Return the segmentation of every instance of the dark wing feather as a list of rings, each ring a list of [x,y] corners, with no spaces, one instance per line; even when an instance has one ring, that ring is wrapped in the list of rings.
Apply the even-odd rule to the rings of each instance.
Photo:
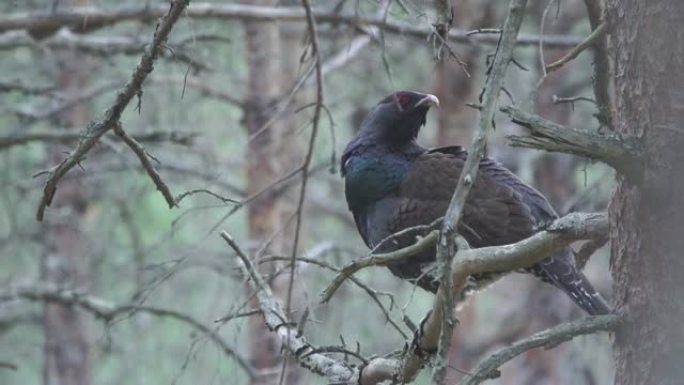
[[[528,271],[544,281],[550,283],[566,292],[574,302],[590,314],[605,314],[610,312],[608,305],[596,291],[583,273],[576,268],[574,259],[570,248],[565,248],[530,267]],[[542,226],[557,218],[557,214],[548,201],[540,192],[525,183],[509,170],[495,160],[484,158],[479,165],[480,172],[494,179],[497,183],[506,185],[518,192],[524,204],[528,207],[536,226]],[[430,150],[434,153],[448,153],[465,160],[467,153],[461,146],[453,146]]]
[[[522,201],[522,197],[517,191],[482,172],[476,179],[463,209],[462,226],[459,231],[473,247],[479,247],[512,243],[525,238],[532,234],[534,225],[529,209]],[[454,191],[464,165],[464,158],[447,153],[428,152],[415,160],[401,184],[398,191],[398,197],[404,200],[404,206],[421,206],[423,212],[412,216],[400,215],[392,230],[429,223],[444,215]]]
[[[495,160],[484,158],[479,165],[480,171],[465,205],[459,231],[473,247],[479,247],[514,243],[532,235],[535,226],[543,225],[558,217],[548,200],[538,191],[525,183]],[[429,223],[445,214],[468,153],[460,145],[432,150],[417,159],[398,192],[403,203],[390,227],[390,233],[409,227]],[[562,289],[581,307],[590,314],[604,314],[610,311],[606,303],[596,291],[581,271],[576,268],[570,249],[566,248],[544,259],[527,270],[544,281]],[[392,268],[394,274],[417,278],[422,271],[416,271],[416,267],[406,264]],[[418,283],[429,290],[436,291],[436,283],[423,278]],[[434,260],[434,250],[431,255],[420,256],[419,260],[426,262]],[[405,246],[411,243],[413,239],[404,239]]]
[[[370,239],[371,244],[376,244],[388,235],[410,227],[429,224],[444,215],[446,211],[464,164],[464,158],[447,153],[429,152],[415,158],[396,192],[390,198],[394,207],[392,216],[385,218],[385,222],[373,224],[387,229],[385,234],[377,234],[378,238]],[[473,247],[509,244],[527,237],[533,233],[534,224],[528,207],[522,203],[520,194],[513,189],[483,173],[475,181],[465,206],[458,230]],[[436,283],[423,275],[428,264],[434,260],[435,250],[433,249],[413,258],[408,262],[389,266],[393,273],[405,279],[419,279],[418,284],[431,291],[436,291]],[[415,236],[408,235],[399,239],[393,244],[384,245],[378,251],[383,252],[407,246],[415,242]]]

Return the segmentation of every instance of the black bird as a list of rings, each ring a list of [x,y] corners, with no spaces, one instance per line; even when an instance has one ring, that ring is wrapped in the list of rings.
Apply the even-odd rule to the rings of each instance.
[[[381,100],[364,119],[356,136],[347,146],[342,157],[342,174],[345,179],[346,199],[360,233],[367,246],[377,252],[386,252],[411,245],[415,240],[415,235],[407,235],[378,246],[388,236],[401,230],[420,225],[427,225],[444,216],[468,154],[459,145],[429,150],[415,143],[419,130],[425,123],[428,109],[440,103],[434,95],[405,91],[400,91]],[[484,157],[479,164],[479,172],[464,207],[458,231],[473,248],[514,243],[533,235],[536,227],[552,221],[558,216],[544,196],[497,162]],[[529,267],[526,271],[559,288],[569,295],[573,301],[590,315],[610,313],[609,307],[574,263],[570,249],[567,248]],[[388,266],[396,276],[413,281],[426,290],[436,292],[438,284],[431,269],[435,260],[435,248],[405,261]],[[502,275],[498,271],[471,277],[461,296],[485,286]]]

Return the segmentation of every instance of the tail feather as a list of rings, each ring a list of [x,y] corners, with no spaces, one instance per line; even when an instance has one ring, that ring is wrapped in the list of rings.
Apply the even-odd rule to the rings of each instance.
[[[550,283],[564,291],[575,303],[590,315],[610,314],[611,310],[607,303],[602,297],[594,288],[584,274],[576,268],[569,249],[566,249],[541,261],[532,267],[532,272],[546,282]]]

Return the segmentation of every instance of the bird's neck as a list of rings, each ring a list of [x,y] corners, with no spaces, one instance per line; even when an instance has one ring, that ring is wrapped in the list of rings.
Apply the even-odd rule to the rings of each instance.
[[[374,141],[365,141],[349,149],[345,154],[343,168],[345,179],[345,186],[347,201],[352,210],[360,209],[374,203],[392,193],[397,189],[409,169],[413,159],[426,150],[413,142],[399,147],[390,144]]]

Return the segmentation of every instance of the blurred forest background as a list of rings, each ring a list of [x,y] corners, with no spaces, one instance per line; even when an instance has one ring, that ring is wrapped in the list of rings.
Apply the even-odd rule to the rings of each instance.
[[[225,229],[259,263],[278,297],[285,299],[288,289],[288,262],[293,249],[302,176],[301,167],[308,150],[317,91],[305,18],[266,21],[209,11],[228,2],[191,2],[189,9],[208,10],[181,15],[143,87],[120,118],[123,129],[140,144],[179,204],[171,210],[129,146],[110,131],[81,163],[64,176],[42,222],[35,220],[48,169],[63,160],[84,136],[88,122],[100,120],[134,70],[169,4],[128,0],[3,0],[0,4],[0,164],[0,384],[264,384],[281,382],[282,351],[263,326],[232,251],[218,235]],[[432,296],[396,278],[384,267],[366,269],[356,276],[369,290],[347,281],[329,304],[320,305],[320,294],[336,273],[331,270],[368,253],[346,208],[338,157],[369,108],[394,90],[407,89],[437,94],[442,106],[432,111],[419,139],[424,146],[469,145],[478,112],[465,104],[477,103],[486,62],[497,40],[483,31],[449,44],[466,65],[467,71],[450,55],[435,61],[433,43],[421,35],[331,19],[317,23],[325,102],[310,163],[297,255],[311,260],[297,264],[291,319],[308,318],[304,332],[318,346],[346,346],[364,355],[385,354],[402,345],[411,332],[402,319],[418,322],[431,305]],[[515,49],[516,66],[510,68],[504,85],[514,102],[553,121],[573,127],[597,127],[596,105],[581,98],[569,103],[562,98],[592,97],[592,56],[590,52],[545,77],[544,65],[559,59],[592,31],[582,0],[531,0],[521,32],[531,40]],[[461,307],[449,358],[449,378],[454,382],[488,352],[546,327],[583,316],[562,292],[527,276],[511,274]],[[580,158],[512,148],[505,144],[505,136],[520,129],[500,116],[487,151],[547,196],[559,213],[604,210],[613,184],[613,169]],[[584,336],[550,350],[533,350],[502,367],[503,376],[491,384],[610,384],[614,365],[606,334]],[[332,0],[313,3],[318,12],[369,18],[384,17],[391,22],[429,32],[434,13],[432,0]],[[499,1],[453,0],[453,30],[499,28],[508,3]],[[107,25],[90,25],[87,17],[60,27],[26,28],[10,21],[53,14],[73,14],[88,7],[115,16]],[[600,292],[610,299],[607,250],[601,249],[584,270]],[[326,380],[289,364],[285,384],[323,384]],[[293,9],[304,15],[298,1],[252,0],[242,4]],[[540,34],[560,36],[545,45],[533,37]],[[121,16],[125,10],[136,10],[149,16]],[[429,373],[423,373],[415,383],[429,383]]]

